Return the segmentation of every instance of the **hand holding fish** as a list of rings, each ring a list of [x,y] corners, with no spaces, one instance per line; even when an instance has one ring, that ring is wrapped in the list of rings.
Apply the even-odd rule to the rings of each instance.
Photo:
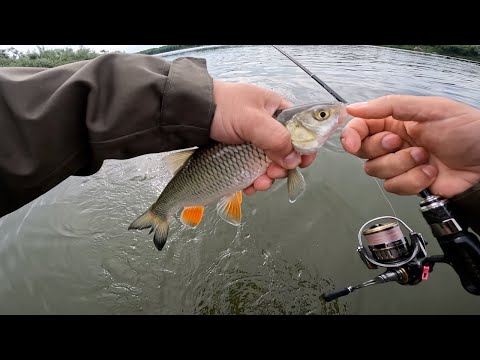
[[[312,162],[317,152],[348,116],[343,103],[325,103],[305,104],[294,107],[280,96],[270,91],[251,84],[232,84],[214,81],[214,94],[216,109],[209,134],[215,142],[193,150],[189,149],[173,153],[164,158],[173,177],[154,203],[141,215],[130,224],[129,229],[150,229],[154,234],[154,244],[158,250],[162,250],[166,243],[170,224],[177,212],[181,210],[180,219],[183,224],[193,228],[200,224],[206,205],[215,204],[218,216],[230,224],[237,226],[241,224],[242,216],[242,189],[248,193],[269,188],[275,178],[287,177],[288,200],[293,203],[304,193],[306,184],[304,178],[297,168],[308,165]]]
[[[384,186],[387,191],[400,195],[414,195],[427,188],[435,194],[449,198],[466,190],[480,181],[480,110],[447,98],[435,97],[390,95],[367,102],[349,105],[346,110],[354,117],[342,131],[342,143],[345,150],[361,158],[369,159],[365,164],[364,169],[367,174],[385,180]]]
[[[266,173],[258,177],[244,192],[248,195],[252,195],[258,190],[268,190],[276,179],[286,178],[289,169],[294,169],[298,166],[302,168],[309,166],[315,159],[316,154],[299,155],[293,148],[290,134],[286,127],[271,117],[276,111],[292,107],[292,104],[273,91],[247,83],[230,83],[222,81],[214,80],[214,98],[217,105],[214,117],[212,122],[210,135],[213,140],[228,144],[234,144],[251,143],[265,150],[266,154],[273,162],[269,166]]]

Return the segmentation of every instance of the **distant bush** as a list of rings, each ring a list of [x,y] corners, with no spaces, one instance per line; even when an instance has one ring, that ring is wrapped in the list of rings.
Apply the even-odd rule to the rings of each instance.
[[[39,46],[36,51],[30,51],[23,53],[14,48],[6,49],[0,49],[0,67],[43,67],[50,68],[69,63],[92,59],[106,52],[104,49],[99,54],[90,49],[84,47],[74,50],[70,48],[58,49],[47,49]]]
[[[54,49],[45,49],[44,47],[38,46],[36,51],[30,51],[23,53],[14,48],[4,49],[0,49],[0,67],[41,67],[50,68],[79,61],[89,60],[108,52],[103,50],[98,53],[90,49],[84,47],[74,50],[72,48]],[[162,47],[147,49],[138,53],[143,54],[152,55],[170,51],[178,50],[188,48],[201,46],[203,45],[167,45]]]

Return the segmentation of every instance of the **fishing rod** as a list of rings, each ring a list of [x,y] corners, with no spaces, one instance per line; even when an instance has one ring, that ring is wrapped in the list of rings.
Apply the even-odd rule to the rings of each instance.
[[[384,216],[371,219],[360,228],[357,238],[358,242],[357,253],[368,269],[375,270],[379,268],[386,269],[383,273],[358,285],[323,294],[323,299],[328,302],[349,294],[356,290],[379,284],[391,282],[396,282],[402,285],[417,285],[423,281],[427,280],[436,263],[444,263],[450,265],[458,275],[462,286],[469,294],[480,295],[480,242],[478,237],[467,229],[470,227],[455,214],[448,199],[432,194],[426,189],[418,193],[421,198],[420,205],[420,212],[443,251],[443,255],[427,256],[426,246],[428,243],[421,234],[413,230],[399,218],[391,216]],[[303,70],[340,102],[347,103],[344,99],[297,61],[277,47],[273,47],[280,52]],[[400,224],[409,232],[409,241],[403,233]],[[389,222],[380,222],[388,219],[393,220]]]
[[[347,104],[347,101],[342,98],[339,94],[332,89],[324,82],[315,75],[291,56],[284,51],[278,47],[274,45],[272,45],[273,47],[290,60],[305,72],[318,83],[324,88],[335,98],[340,102]],[[426,197],[433,195],[428,191],[430,190],[426,189],[422,191],[418,194],[423,198],[428,198]]]
[[[332,89],[324,82],[293,58],[285,52],[276,46],[272,45],[273,47],[285,56],[294,63],[311,77],[318,83],[326,90],[338,101],[343,103],[347,103],[341,96]]]

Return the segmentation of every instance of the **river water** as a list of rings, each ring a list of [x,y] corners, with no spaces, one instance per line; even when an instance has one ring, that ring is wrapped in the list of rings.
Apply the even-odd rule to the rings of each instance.
[[[320,152],[314,164],[303,171],[307,184],[307,192],[294,205],[288,202],[285,181],[277,181],[271,191],[244,198],[244,222],[238,229],[218,219],[213,205],[207,209],[204,219],[197,229],[185,229],[178,221],[172,224],[167,245],[161,253],[156,250],[147,232],[127,231],[128,225],[154,201],[169,179],[162,159],[165,154],[151,154],[124,161],[107,161],[97,174],[84,178],[71,177],[46,194],[15,212],[0,219],[0,314],[19,314],[480,314],[480,299],[464,291],[454,271],[446,265],[437,265],[427,281],[412,287],[392,283],[364,289],[327,304],[320,298],[323,292],[363,282],[381,272],[366,268],[356,253],[358,229],[373,217],[393,214],[390,201],[397,216],[430,240],[427,249],[430,254],[440,254],[440,249],[418,211],[419,197],[383,196],[378,184],[361,170],[362,161],[342,151],[338,131]],[[447,96],[477,107],[480,96],[480,64],[440,56],[372,46],[283,46],[283,48],[351,103],[393,93]],[[205,57],[213,78],[256,83],[278,92],[294,103],[331,100],[330,94],[271,46],[234,46],[182,51],[165,55],[167,59],[183,56]]]

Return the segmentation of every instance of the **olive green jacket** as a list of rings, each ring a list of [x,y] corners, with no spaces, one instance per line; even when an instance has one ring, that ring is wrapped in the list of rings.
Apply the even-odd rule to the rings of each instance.
[[[207,71],[205,59],[179,58],[170,63],[161,57],[133,54],[117,54],[105,54],[97,58],[52,68],[0,68],[0,217],[15,210],[51,189],[71,175],[90,175],[99,170],[105,159],[126,159],[149,153],[155,153],[205,144],[210,141],[209,134],[215,107],[213,96],[213,80]]]

